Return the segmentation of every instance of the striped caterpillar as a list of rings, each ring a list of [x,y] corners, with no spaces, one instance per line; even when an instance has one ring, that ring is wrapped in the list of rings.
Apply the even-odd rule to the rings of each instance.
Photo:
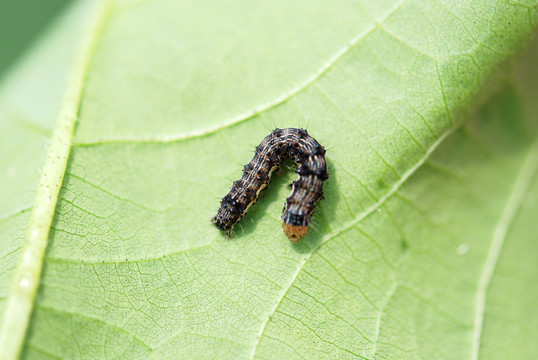
[[[269,183],[272,172],[278,169],[284,159],[293,158],[298,167],[296,172],[300,176],[292,183],[292,191],[286,202],[282,215],[284,232],[291,241],[296,242],[306,235],[308,226],[317,201],[323,196],[323,185],[328,176],[324,147],[308,134],[306,130],[294,128],[279,129],[277,128],[264,138],[260,145],[256,149],[254,157],[244,168],[242,177],[234,183],[229,193],[222,198],[221,205],[216,216],[211,220],[218,229],[225,231],[232,237],[232,227],[245,215],[247,211],[256,201],[260,193]]]

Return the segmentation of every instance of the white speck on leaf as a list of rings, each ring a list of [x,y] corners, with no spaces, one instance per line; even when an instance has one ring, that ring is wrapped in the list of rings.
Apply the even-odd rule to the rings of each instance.
[[[457,249],[457,254],[460,255],[466,255],[469,250],[469,245],[467,244],[461,244]]]
[[[13,178],[16,177],[16,176],[18,172],[16,167],[14,166],[10,166],[8,169],[8,176],[9,178]]]

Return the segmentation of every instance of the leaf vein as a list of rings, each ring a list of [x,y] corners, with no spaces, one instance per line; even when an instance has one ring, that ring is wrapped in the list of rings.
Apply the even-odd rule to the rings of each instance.
[[[475,306],[475,314],[473,330],[473,341],[472,346],[471,359],[478,360],[480,352],[480,345],[482,336],[486,302],[486,293],[488,289],[508,232],[511,225],[515,219],[521,203],[538,169],[538,140],[531,147],[530,151],[521,168],[521,170],[515,182],[513,189],[508,198],[506,206],[493,233],[493,237],[478,284]]]
[[[369,28],[352,39],[347,45],[342,48],[303,83],[294,89],[270,102],[262,105],[255,109],[240,115],[230,120],[215,126],[200,130],[192,131],[187,133],[156,137],[144,138],[120,138],[76,143],[75,146],[87,147],[108,143],[167,143],[178,142],[207,136],[236,125],[256,117],[263,113],[275,108],[291,99],[313,84],[333,67],[341,58],[347,54],[361,41],[374,31],[404,4],[407,0],[400,0],[383,16],[378,20]]]
[[[388,192],[375,203],[367,209],[359,214],[355,219],[351,221],[333,234],[328,235],[326,239],[321,241],[310,253],[303,258],[296,270],[292,275],[288,284],[282,291],[270,313],[262,325],[262,326],[254,344],[251,355],[251,359],[254,358],[260,340],[272,316],[277,310],[282,301],[293,285],[296,279],[304,266],[317,250],[325,243],[338,236],[354,226],[371,214],[391,197],[416,170],[421,166],[444,139],[456,129],[454,127],[449,129],[437,139],[423,157],[418,160],[416,164],[407,171],[393,186]]]

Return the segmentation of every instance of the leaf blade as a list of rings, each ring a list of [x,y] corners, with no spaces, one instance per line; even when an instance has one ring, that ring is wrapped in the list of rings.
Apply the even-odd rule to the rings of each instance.
[[[120,2],[116,4],[89,73],[73,148],[51,231],[51,245],[47,252],[43,280],[24,356],[155,357],[187,356],[204,347],[203,358],[291,357],[337,355],[343,357],[395,357],[460,358],[471,354],[473,308],[472,291],[485,255],[485,235],[502,206],[510,171],[517,169],[519,150],[512,154],[507,146],[518,138],[516,129],[492,128],[482,116],[443,141],[431,159],[429,152],[441,142],[439,137],[459,125],[466,108],[489,83],[500,64],[509,59],[534,26],[528,23],[530,9],[503,3],[475,2],[463,9],[448,3],[449,14],[418,2],[363,4],[346,18],[345,10],[312,5],[316,12],[339,11],[345,31],[348,19],[368,13],[371,31],[322,72],[324,57],[315,55],[314,65],[287,79],[274,70],[267,72],[284,84],[249,94],[250,82],[238,73],[203,72],[211,58],[201,49],[205,62],[196,67],[196,62],[173,57],[183,53],[157,35],[164,30],[188,42],[189,32],[181,32],[201,14],[229,13],[230,9],[198,8],[183,28],[176,24],[179,6],[171,2]],[[292,246],[279,240],[278,210],[286,192],[281,185],[292,177],[276,178],[266,196],[246,216],[243,235],[230,242],[219,237],[207,221],[228,185],[221,179],[235,176],[240,166],[229,167],[229,159],[249,160],[237,140],[262,138],[268,123],[291,127],[289,118],[311,123],[311,132],[321,143],[335,147],[328,152],[331,177],[308,241]],[[268,80],[252,58],[234,62],[228,57],[221,63],[226,71],[248,64],[261,84]],[[291,68],[300,68],[300,61],[283,55],[282,49],[295,43],[288,41],[276,51],[288,73]],[[264,7],[249,10],[249,26],[268,23]],[[157,30],[143,38],[132,19],[143,19]],[[450,209],[479,214],[466,219],[432,201],[437,195]],[[243,107],[258,114],[247,121],[232,123]],[[457,163],[460,147],[472,150],[474,161]],[[215,19],[217,39],[227,39],[225,20]],[[478,185],[466,172],[498,176]],[[487,24],[493,27],[478,40],[469,29]],[[436,281],[461,293],[454,304]],[[436,41],[419,38],[421,25],[430,26]],[[499,141],[492,155],[481,146],[491,140],[481,130]],[[469,257],[463,256],[466,243],[451,243],[463,238],[467,233],[479,239],[467,244]],[[184,74],[194,74],[197,85],[189,95]],[[267,111],[255,112],[265,95],[274,100]],[[143,49],[158,49],[155,59],[145,52],[138,63],[131,60]],[[258,30],[249,34],[258,41],[271,32]],[[237,47],[242,39],[234,28],[230,43]],[[454,341],[435,352],[443,336]],[[432,177],[444,185],[441,191],[424,191],[435,187]],[[486,108],[499,117],[503,113],[490,104]],[[468,224],[472,218],[477,224],[466,229],[456,222]],[[47,336],[55,323],[56,340]],[[296,17],[301,4],[290,3]],[[305,16],[306,23],[316,24],[314,16]],[[508,38],[495,39],[501,28]],[[294,94],[282,102],[277,94]],[[327,40],[343,39],[328,32]],[[446,35],[453,28],[459,40]],[[401,324],[411,323],[411,335]],[[434,323],[440,331],[426,331]],[[498,134],[506,132],[506,139],[500,142]],[[269,13],[283,5],[275,2]],[[442,193],[457,193],[453,200]],[[419,219],[427,222],[422,233]],[[339,46],[322,44],[333,51]]]

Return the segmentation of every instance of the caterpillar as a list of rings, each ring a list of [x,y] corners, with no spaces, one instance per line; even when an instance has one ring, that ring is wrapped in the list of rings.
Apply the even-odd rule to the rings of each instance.
[[[296,242],[306,235],[311,216],[315,208],[315,203],[323,197],[323,184],[329,177],[325,157],[326,150],[304,129],[292,128],[281,129],[277,128],[264,138],[260,145],[256,147],[254,156],[250,162],[244,166],[243,173],[240,179],[234,182],[229,193],[223,197],[216,216],[212,219],[212,223],[219,229],[226,232],[229,236],[233,235],[232,227],[245,215],[248,210],[256,201],[261,191],[268,186],[272,172],[278,169],[284,159],[293,158],[298,167],[296,173],[300,176],[293,182],[291,194],[286,200],[282,215],[284,232],[291,241]]]

